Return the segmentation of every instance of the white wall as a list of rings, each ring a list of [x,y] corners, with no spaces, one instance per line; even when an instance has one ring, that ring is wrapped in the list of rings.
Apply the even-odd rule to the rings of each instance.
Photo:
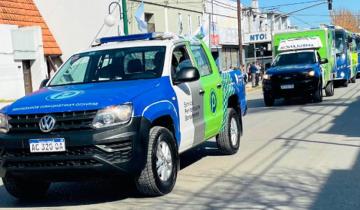
[[[105,18],[108,13],[108,6],[113,0],[38,0],[34,0],[35,3],[40,11],[61,49],[63,53],[62,59],[66,60],[74,53],[89,47],[102,26]],[[118,27],[107,28],[105,25],[99,37],[117,35]],[[114,16],[119,18],[118,7],[115,8]],[[120,21],[117,21],[117,27]]]
[[[35,54],[35,59],[30,62],[31,66],[32,85],[33,91],[35,91],[39,89],[41,83],[47,76],[47,67],[45,58],[44,53],[42,36],[42,32],[40,27],[39,26],[35,26],[33,27],[24,27],[19,29],[20,32],[30,31],[34,34],[34,38],[36,38],[32,41],[35,43],[35,49],[34,56]],[[26,32],[24,35],[26,36]]]
[[[14,60],[11,30],[17,29],[17,26],[9,25],[0,25],[0,85],[0,99],[16,99],[25,95],[23,76],[22,63]]]
[[[32,87],[35,92],[38,89],[41,82],[47,76],[47,68],[44,56],[41,28],[37,26],[31,27],[25,27],[19,28],[14,25],[0,25],[0,95],[0,99],[17,99],[25,95],[24,79],[23,72],[22,60],[30,60],[32,81]]]

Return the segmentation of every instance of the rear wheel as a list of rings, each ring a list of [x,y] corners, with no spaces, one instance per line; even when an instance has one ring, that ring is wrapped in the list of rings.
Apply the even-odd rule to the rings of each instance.
[[[343,83],[344,88],[345,87],[348,87],[349,83],[348,79],[347,81],[346,79]]]
[[[168,129],[158,126],[154,126],[150,131],[148,144],[148,148],[145,168],[141,172],[139,176],[135,179],[137,190],[142,194],[148,196],[160,196],[171,192],[175,184],[179,167],[179,163],[178,152],[173,135]]]
[[[241,128],[241,124],[239,116],[237,112],[232,108],[228,108],[227,112],[228,110],[227,122],[224,129],[218,136],[216,140],[217,140],[217,144],[220,151],[222,153],[226,155],[230,155],[234,154],[238,151],[240,146]]]
[[[333,96],[334,94],[334,82],[332,81],[328,83],[325,89],[325,92],[326,96]]]
[[[274,105],[275,100],[273,96],[272,95],[268,93],[264,93],[264,101],[265,105],[269,107]]]
[[[30,180],[32,179],[24,179],[16,177],[11,176],[7,176],[2,179],[5,187],[8,192],[9,193],[13,196],[21,200],[41,199],[41,198],[45,197],[50,186],[49,182]]]

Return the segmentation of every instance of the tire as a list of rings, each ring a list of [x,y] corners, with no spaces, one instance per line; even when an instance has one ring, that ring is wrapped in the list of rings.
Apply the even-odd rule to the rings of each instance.
[[[234,154],[238,151],[240,146],[241,128],[241,122],[238,113],[232,108],[228,108],[227,112],[228,112],[226,125],[225,126],[224,130],[218,135],[216,139],[218,148],[221,153],[225,155],[230,155]]]
[[[6,176],[6,177],[2,179],[4,185],[9,194],[21,200],[27,200],[40,199],[45,197],[50,186],[50,182],[36,181],[29,179],[27,180],[14,177],[10,176]]]
[[[351,84],[352,83],[356,83],[356,76],[354,76],[354,77],[350,79]]]
[[[275,100],[271,94],[265,93],[264,94],[264,102],[266,106],[270,107],[274,105]]]
[[[322,102],[323,98],[323,94],[321,81],[318,86],[314,91],[313,96],[313,100],[315,103],[319,103]]]
[[[148,146],[145,166],[138,177],[135,178],[135,181],[137,189],[140,193],[146,196],[161,196],[171,192],[176,182],[177,175],[179,168],[179,160],[177,147],[172,133],[168,129],[158,126],[154,126],[156,127],[151,128],[149,135]],[[160,174],[160,167],[157,167],[157,164],[161,164],[163,170]],[[157,151],[163,151],[160,153]]]
[[[343,83],[344,88],[345,87],[348,87],[349,83],[348,79],[347,81],[346,79]]]
[[[334,94],[334,82],[332,81],[328,83],[325,89],[325,92],[326,96],[333,96]]]

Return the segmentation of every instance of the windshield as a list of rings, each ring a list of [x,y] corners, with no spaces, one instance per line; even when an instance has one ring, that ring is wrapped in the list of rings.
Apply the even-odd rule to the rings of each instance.
[[[97,51],[90,52],[74,55],[67,61],[53,78],[49,86],[90,83],[112,81],[121,81],[141,79],[149,79],[161,77],[163,69],[165,53],[166,47],[156,47],[136,47],[117,49]]]
[[[305,64],[312,64],[316,63],[316,59],[315,54],[314,52],[296,52],[298,53],[281,54],[277,56],[273,64],[273,66],[284,66],[288,65]]]
[[[343,32],[339,31],[335,33],[335,43],[336,51],[337,55],[339,53],[343,53],[345,50],[346,41],[345,40],[345,34]]]

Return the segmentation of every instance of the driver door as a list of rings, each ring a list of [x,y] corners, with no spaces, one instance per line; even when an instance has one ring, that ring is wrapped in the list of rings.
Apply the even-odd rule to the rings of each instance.
[[[179,110],[180,127],[181,133],[181,138],[179,147],[179,151],[181,152],[193,147],[197,143],[195,142],[203,141],[205,137],[205,129],[203,100],[203,95],[200,90],[201,90],[201,86],[200,81],[196,81],[192,82],[186,82],[178,84],[173,86],[177,99]],[[184,44],[175,47],[172,54],[171,75],[174,79],[177,72],[181,71],[182,68],[191,66],[191,67],[195,66],[191,58],[189,53],[188,46]]]

